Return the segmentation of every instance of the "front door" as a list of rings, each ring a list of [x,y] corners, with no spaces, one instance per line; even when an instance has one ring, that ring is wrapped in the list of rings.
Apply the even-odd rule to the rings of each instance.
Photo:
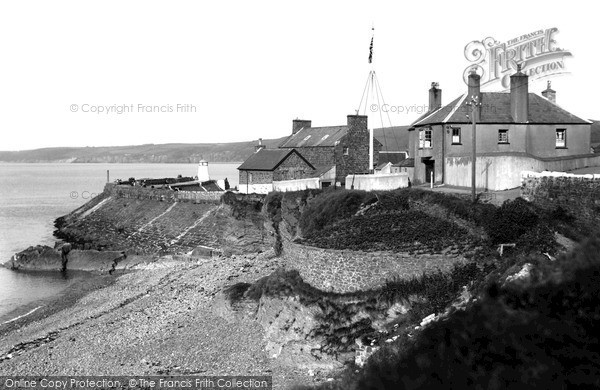
[[[432,173],[434,176],[434,160],[426,160],[425,162],[424,160],[425,168],[425,174],[426,178],[425,179],[426,183],[431,183],[432,179]]]

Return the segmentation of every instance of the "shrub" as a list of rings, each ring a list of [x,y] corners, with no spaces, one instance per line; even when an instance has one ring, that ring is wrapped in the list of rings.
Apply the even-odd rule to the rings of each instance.
[[[326,226],[331,225],[336,222],[351,217],[358,211],[365,200],[376,195],[363,191],[347,190],[332,190],[324,192],[319,196],[313,199],[301,216],[299,222],[300,229],[304,235],[309,235],[316,234]]]

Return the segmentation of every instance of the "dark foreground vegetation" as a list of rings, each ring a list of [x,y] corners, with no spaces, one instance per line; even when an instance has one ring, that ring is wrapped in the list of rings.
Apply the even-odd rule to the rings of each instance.
[[[443,321],[434,322],[423,330],[416,339],[402,338],[376,352],[359,375],[354,376],[350,373],[335,383],[323,385],[321,389],[429,389],[442,388],[517,389],[534,388],[555,389],[600,387],[600,342],[597,330],[600,326],[600,239],[589,240],[574,252],[553,262],[539,258],[521,259],[536,264],[533,279],[524,284],[513,283],[503,286],[493,282],[486,287],[483,298],[472,304],[464,311],[456,311]]]
[[[578,218],[579,212],[572,208],[543,208],[519,198],[499,206],[472,202],[460,197],[413,189],[384,192],[314,190],[292,193],[271,193],[258,204],[247,203],[245,209],[255,211],[260,207],[271,221],[280,244],[285,239],[325,248],[371,251],[447,252],[459,253],[472,260],[447,274],[435,273],[408,280],[389,280],[382,288],[343,294],[320,291],[304,283],[296,271],[279,271],[254,283],[234,285],[226,292],[233,303],[246,300],[259,301],[263,296],[296,297],[304,306],[318,305],[321,326],[310,336],[322,338],[326,353],[352,352],[355,339],[368,340],[380,348],[361,370],[352,363],[332,382],[323,383],[318,389],[352,390],[365,389],[407,389],[600,388],[600,341],[596,330],[600,328],[600,243],[598,210],[584,210],[596,216],[591,219]],[[392,305],[399,302],[411,308],[391,322],[385,314]],[[418,326],[423,318],[432,313],[442,314],[437,320],[424,327]],[[516,244],[501,256],[497,251],[499,244]],[[565,252],[569,238],[571,244],[580,243],[573,251]],[[369,317],[356,322],[357,313],[368,313]]]

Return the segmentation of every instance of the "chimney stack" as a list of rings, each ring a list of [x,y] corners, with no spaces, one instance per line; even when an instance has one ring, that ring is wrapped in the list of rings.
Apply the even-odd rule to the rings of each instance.
[[[367,122],[368,116],[362,115],[347,115],[347,118],[348,132],[356,131],[357,130],[361,130],[368,131],[367,124]]]
[[[511,114],[514,122],[521,123],[526,123],[528,120],[528,110],[529,106],[528,95],[528,76],[521,72],[521,65],[518,64],[516,73],[510,76],[510,94]]]
[[[431,83],[431,87],[429,90],[429,104],[428,111],[432,111],[441,107],[441,102],[442,104],[441,98],[442,90],[438,88],[440,83],[434,82]]]
[[[551,88],[551,82],[549,79],[547,82],[547,89],[543,91],[542,92],[542,96],[553,103],[557,104],[556,103],[556,91]]]
[[[478,121],[481,117],[481,106],[482,100],[480,88],[480,82],[481,76],[476,73],[475,69],[472,69],[468,77],[468,95],[466,101],[469,104],[472,100],[474,96],[477,100],[478,105],[475,119]]]
[[[303,128],[310,128],[311,126],[311,120],[305,120],[295,119],[294,118],[293,123],[292,135],[296,134],[297,132]]]
[[[477,97],[479,103],[481,103],[480,80],[481,77],[474,71],[476,70],[472,70],[469,75],[468,78],[468,93],[467,100],[470,101],[472,97]]]
[[[265,148],[265,145],[263,145],[262,140],[262,138],[260,138],[258,139],[258,143],[255,147],[255,152],[261,151],[260,150]]]

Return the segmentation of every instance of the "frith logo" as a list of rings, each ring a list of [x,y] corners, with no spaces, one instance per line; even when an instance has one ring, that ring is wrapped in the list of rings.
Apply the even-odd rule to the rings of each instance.
[[[466,45],[464,52],[466,58],[471,64],[465,69],[463,77],[466,84],[470,72],[474,69],[481,77],[481,87],[504,90],[509,88],[510,82],[509,78],[517,69],[517,64],[521,64],[522,72],[528,75],[533,80],[554,75],[566,74],[564,59],[573,55],[568,51],[557,47],[553,36],[558,32],[558,28],[551,28],[544,30],[540,30],[514,38],[502,43],[491,37],[486,38],[480,41],[473,41]]]

